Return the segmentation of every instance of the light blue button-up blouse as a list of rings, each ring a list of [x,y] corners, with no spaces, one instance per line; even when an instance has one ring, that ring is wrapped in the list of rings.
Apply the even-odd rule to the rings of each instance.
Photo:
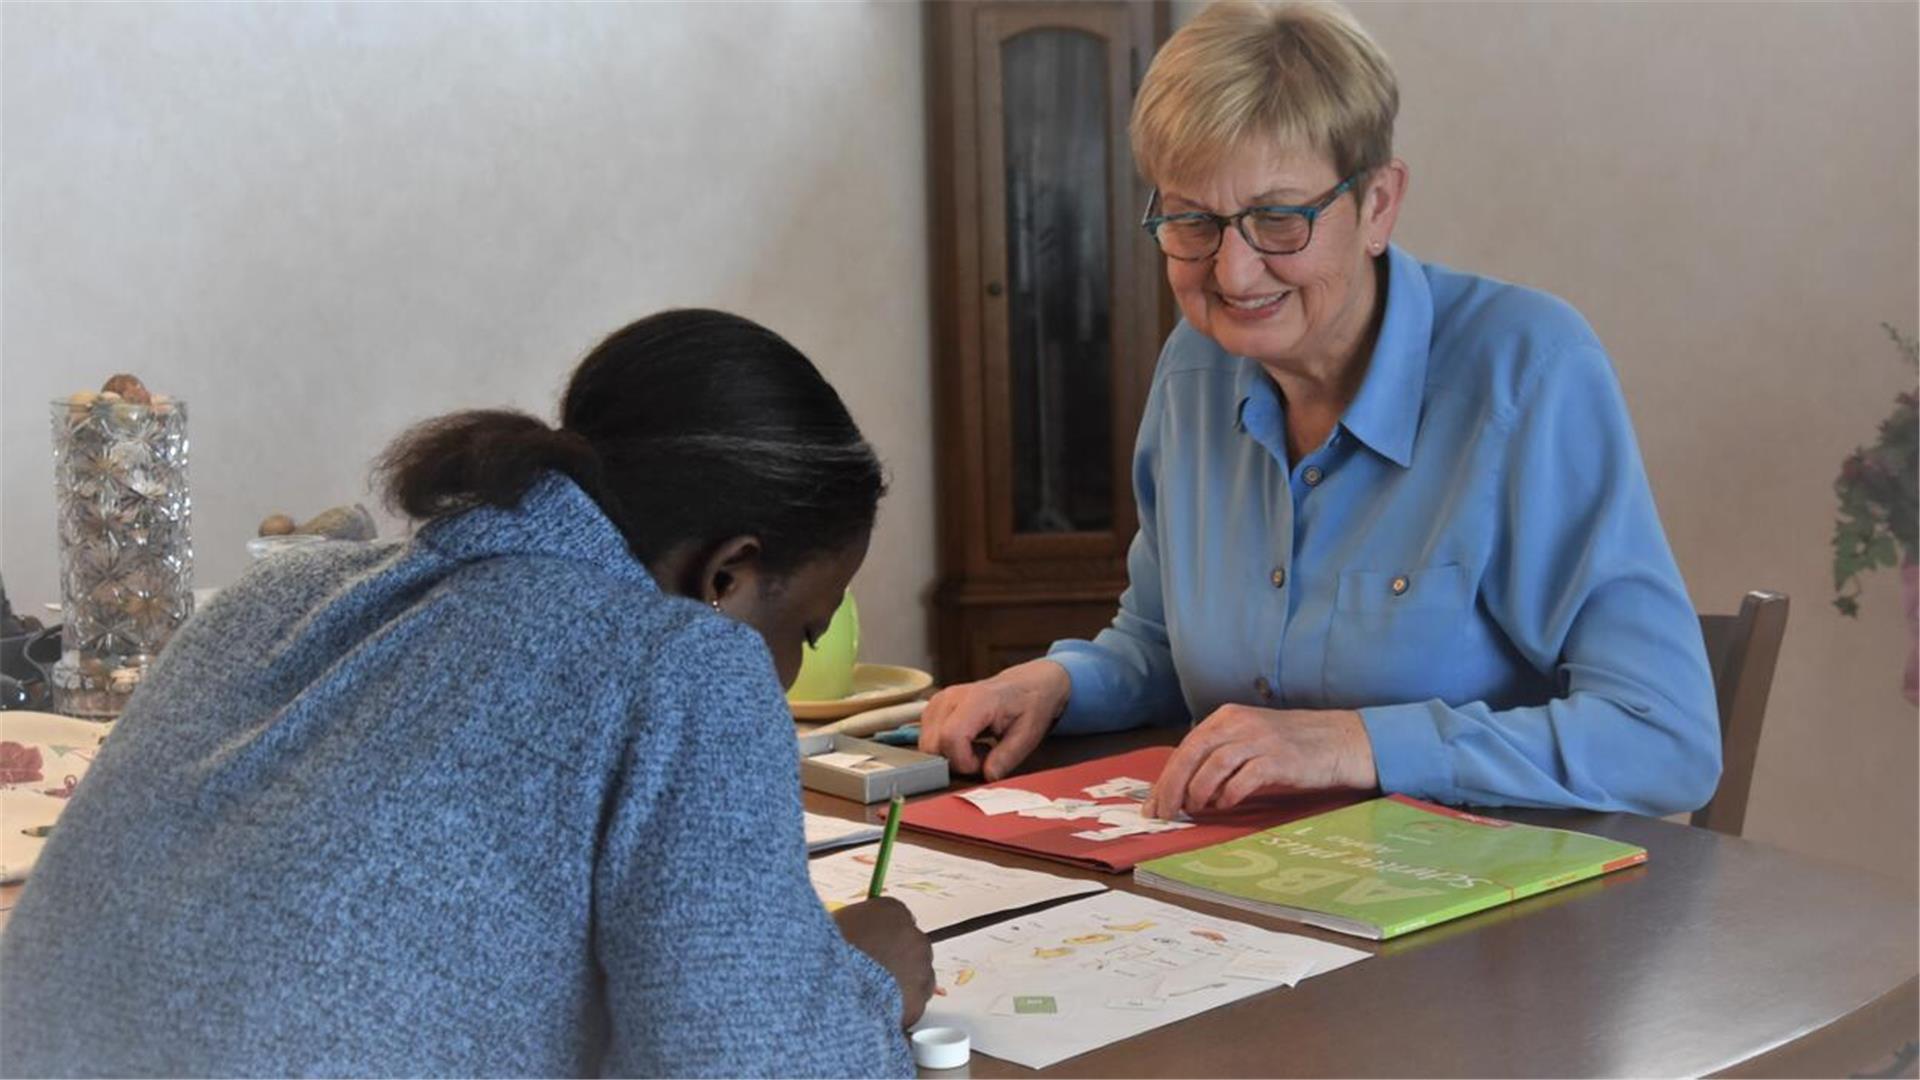
[[[1165,345],[1139,431],[1132,473],[1141,526],[1129,552],[1129,584],[1112,625],[1090,641],[1057,641],[1048,654],[1071,674],[1071,699],[1055,730],[1066,734],[1200,720],[1228,702],[1280,709],[1358,709],[1365,723],[1382,789],[1452,803],[1574,807],[1662,814],[1698,807],[1714,793],[1721,762],[1714,694],[1698,622],[1660,525],[1622,395],[1598,337],[1570,305],[1540,292],[1427,264],[1390,247],[1385,315],[1362,387],[1328,441],[1297,462],[1288,461],[1284,400],[1258,363],[1231,355],[1183,322]]]

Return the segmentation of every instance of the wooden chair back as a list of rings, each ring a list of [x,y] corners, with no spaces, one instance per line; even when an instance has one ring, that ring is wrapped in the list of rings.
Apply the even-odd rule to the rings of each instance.
[[[1742,831],[1768,697],[1785,630],[1789,606],[1787,595],[1755,590],[1746,594],[1736,615],[1701,614],[1700,619],[1716,691],[1723,750],[1723,774],[1712,800],[1691,815],[1691,824],[1738,837]]]

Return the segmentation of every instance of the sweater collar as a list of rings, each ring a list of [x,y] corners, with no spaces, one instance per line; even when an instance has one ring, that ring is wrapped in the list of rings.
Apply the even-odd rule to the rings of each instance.
[[[591,497],[571,478],[554,470],[541,474],[512,509],[483,505],[432,521],[419,530],[418,541],[457,561],[474,561],[503,556],[534,556],[590,562],[615,575],[657,589],[649,572],[632,554],[622,534]]]

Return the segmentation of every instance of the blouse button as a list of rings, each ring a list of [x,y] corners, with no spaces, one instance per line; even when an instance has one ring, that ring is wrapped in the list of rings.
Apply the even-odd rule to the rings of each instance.
[[[1286,572],[1284,568],[1276,568],[1271,571],[1270,579],[1272,586],[1277,589],[1284,587],[1286,580]]]
[[[1268,679],[1264,675],[1254,679],[1254,689],[1262,700],[1271,700],[1273,696],[1273,689]]]
[[[1403,576],[1397,576],[1392,581],[1390,587],[1393,595],[1398,596],[1402,595],[1407,592],[1409,585],[1409,581],[1407,577]]]
[[[1308,486],[1315,486],[1323,479],[1323,472],[1318,466],[1309,466],[1303,473],[1303,479]]]

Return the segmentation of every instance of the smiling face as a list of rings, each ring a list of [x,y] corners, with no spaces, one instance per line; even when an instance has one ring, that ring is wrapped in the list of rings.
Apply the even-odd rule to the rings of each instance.
[[[1399,205],[1394,183],[1405,175],[1397,161],[1359,179],[1352,194],[1342,195],[1318,215],[1308,247],[1291,255],[1266,255],[1250,247],[1236,229],[1227,229],[1214,257],[1190,262],[1167,258],[1168,281],[1186,321],[1230,352],[1282,370],[1324,374],[1343,370],[1360,357],[1373,323],[1378,291],[1373,274],[1374,243],[1384,247]],[[1198,181],[1169,181],[1161,187],[1161,214],[1202,211],[1225,215],[1256,205],[1310,205],[1344,180],[1321,154],[1286,153],[1270,146],[1256,144],[1227,155],[1218,169]]]

